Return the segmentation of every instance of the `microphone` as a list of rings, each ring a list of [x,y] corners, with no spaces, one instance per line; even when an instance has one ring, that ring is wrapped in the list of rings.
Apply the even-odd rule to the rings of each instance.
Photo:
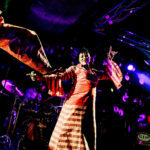
[[[37,73],[36,75],[35,71],[31,71],[31,73],[27,73],[26,76],[30,76],[31,80],[34,81],[36,80]]]
[[[35,71],[31,71],[31,73],[27,73],[26,76],[32,76],[36,75]]]

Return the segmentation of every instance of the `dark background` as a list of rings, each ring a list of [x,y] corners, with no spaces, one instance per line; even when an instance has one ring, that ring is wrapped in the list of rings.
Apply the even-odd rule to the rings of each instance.
[[[97,101],[97,113],[98,135],[98,149],[106,150],[110,144],[113,148],[124,149],[148,149],[148,145],[142,145],[138,144],[137,137],[138,132],[143,131],[141,132],[149,133],[149,129],[150,121],[148,121],[148,116],[150,115],[149,108],[150,104],[149,100],[150,90],[150,83],[141,85],[137,76],[137,72],[141,72],[150,78],[150,63],[146,63],[145,61],[149,62],[150,54],[150,48],[140,43],[147,42],[150,46],[150,16],[150,4],[149,0],[139,1],[134,5],[130,7],[118,15],[117,14],[121,9],[135,1],[127,0],[122,6],[114,11],[110,16],[117,15],[117,21],[110,25],[107,23],[101,27],[100,33],[95,32],[95,22],[104,16],[104,15],[118,4],[122,2],[121,0],[116,1],[104,0],[24,0],[1,0],[0,5],[0,9],[3,10],[3,16],[6,23],[22,26],[35,31],[39,35],[50,63],[54,69],[61,66],[65,68],[69,66],[73,63],[77,64],[77,56],[75,52],[79,52],[82,47],[88,48],[92,56],[95,57],[94,67],[100,70],[103,66],[103,61],[106,57],[110,45],[112,45],[114,51],[118,51],[118,55],[114,59],[118,64],[122,64],[120,67],[124,75],[121,89],[118,91],[110,81],[100,81],[98,86]],[[33,70],[10,56],[4,51],[0,50],[0,81],[7,79],[12,81],[25,93],[28,88],[34,87],[39,88],[39,84],[34,83],[25,75]],[[6,90],[2,85],[0,85],[2,93],[1,94],[1,110],[4,109],[5,114],[2,116],[7,116],[12,107],[14,100],[14,95]],[[146,118],[142,123],[147,125],[140,126],[137,121],[140,114],[146,114]],[[133,41],[127,41],[127,43],[120,42],[119,39],[120,35],[132,38]],[[117,106],[124,111],[124,115],[121,116],[113,110],[114,106]],[[134,64],[136,68],[135,72],[131,72],[127,70],[127,65],[131,63]],[[125,103],[122,100],[122,98],[126,91],[129,97]],[[125,31],[132,31],[136,36],[126,35]],[[52,102],[55,106],[59,105],[63,99],[61,97],[56,103]],[[125,77],[126,73],[130,76],[130,80],[126,82]],[[139,8],[140,9],[128,16],[130,10],[135,10]],[[44,92],[42,96],[46,99],[50,96]],[[129,46],[134,41],[138,46]],[[138,104],[140,99],[143,104]],[[133,102],[136,98],[138,102]],[[25,98],[21,97],[22,101]],[[141,5],[147,3],[145,6]],[[5,92],[8,96],[4,95]],[[53,126],[51,126],[52,131]]]

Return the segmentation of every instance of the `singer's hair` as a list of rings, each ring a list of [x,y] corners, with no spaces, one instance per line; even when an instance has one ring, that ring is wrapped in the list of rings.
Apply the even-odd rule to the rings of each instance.
[[[84,47],[79,51],[78,58],[81,53],[84,54],[82,53],[89,54],[90,54],[89,50],[86,48]]]

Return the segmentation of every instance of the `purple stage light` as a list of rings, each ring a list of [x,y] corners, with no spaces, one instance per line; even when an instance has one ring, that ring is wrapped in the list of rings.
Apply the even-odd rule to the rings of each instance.
[[[123,109],[119,109],[119,114],[120,116],[124,116],[124,110]]]
[[[141,127],[145,127],[149,125],[146,123],[139,123],[137,124]]]
[[[132,35],[133,35],[133,32],[129,31],[127,32]]]
[[[135,45],[133,43],[129,43],[129,45],[134,47]]]
[[[113,108],[115,113],[117,113],[119,110],[118,106],[114,106]]]
[[[147,75],[143,73],[137,73],[137,75],[139,79],[139,83],[141,84],[145,84],[150,85],[150,77]]]
[[[138,144],[140,144],[141,146],[142,142],[140,139]]]
[[[126,91],[125,94],[122,96],[122,100],[123,102],[127,102],[127,100],[129,97]]]
[[[95,54],[92,59],[93,63],[95,62],[96,54]]]
[[[138,120],[137,118],[137,122],[141,122],[145,120],[146,119],[146,115],[144,114],[140,114]]]
[[[70,46],[70,50],[73,50],[73,48],[74,47]]]
[[[133,13],[133,10],[130,10],[130,13]]]
[[[114,106],[113,108],[114,112],[120,115],[120,116],[124,116],[124,110],[119,108],[118,106]]]
[[[137,103],[138,102],[136,98],[132,101],[135,103]]]
[[[122,63],[119,63],[119,67],[122,67]]]
[[[122,42],[124,41],[121,39],[117,39]]]
[[[130,133],[131,129],[130,125],[128,125],[128,133]]]
[[[108,19],[111,17],[108,15],[106,15],[105,18]]]
[[[125,80],[128,81],[130,80],[130,76],[126,74],[125,76]]]
[[[104,110],[103,108],[102,112],[106,112],[105,108]]]
[[[144,80],[143,79],[139,79],[139,82],[142,86],[144,84]]]
[[[60,48],[63,50],[66,48],[63,46]]]
[[[139,100],[139,105],[142,106],[142,100]]]
[[[112,23],[113,25],[113,21],[111,20],[107,22],[111,25]]]

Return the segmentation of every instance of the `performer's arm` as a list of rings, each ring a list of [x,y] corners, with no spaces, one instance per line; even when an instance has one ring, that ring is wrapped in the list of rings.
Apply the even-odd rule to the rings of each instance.
[[[74,76],[75,66],[72,66],[68,68],[63,72],[59,72],[54,74],[48,75],[46,75],[42,76],[46,79],[44,80],[48,80],[48,79],[53,77],[63,80],[61,81],[67,80],[73,77]]]
[[[118,52],[114,51],[112,51],[112,46],[110,46],[110,48],[107,59],[107,71],[108,69],[107,73],[110,78],[113,82],[117,89],[119,89],[122,85],[121,84],[123,77],[123,75],[118,65],[112,60],[114,57]]]
[[[61,68],[53,70],[52,73],[53,74],[44,75],[40,75],[36,74],[33,70],[31,73],[25,75],[32,77],[31,78],[31,80],[34,81],[47,81],[51,79],[51,78],[55,78],[63,80],[62,81],[70,79],[72,76],[73,78],[75,68],[76,67],[72,66],[66,69],[66,70],[62,72]]]
[[[107,69],[106,68],[104,72],[104,70],[100,70],[100,71],[95,69],[91,69],[97,74],[99,80],[106,80],[110,79],[110,78],[107,73]]]

